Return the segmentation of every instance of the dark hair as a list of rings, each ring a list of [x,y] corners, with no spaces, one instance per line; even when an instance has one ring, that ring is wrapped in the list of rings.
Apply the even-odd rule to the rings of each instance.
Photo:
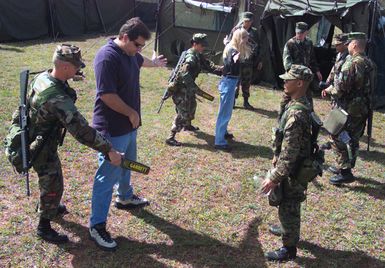
[[[124,34],[127,34],[128,38],[132,41],[136,40],[139,36],[143,37],[145,40],[149,40],[151,37],[151,33],[147,27],[139,18],[140,17],[135,17],[126,21],[126,23],[122,25],[119,31],[119,37],[123,37]]]

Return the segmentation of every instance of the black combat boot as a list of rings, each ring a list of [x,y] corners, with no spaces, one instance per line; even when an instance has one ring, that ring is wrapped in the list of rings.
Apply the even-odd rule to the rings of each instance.
[[[281,236],[282,234],[283,233],[280,225],[270,225],[269,228],[269,232],[277,236]]]
[[[340,173],[332,177],[331,178],[329,181],[331,184],[336,185],[340,185],[344,183],[350,183],[354,181],[355,179],[352,173],[350,168],[348,169],[341,169]]]
[[[50,221],[49,219],[41,218],[40,219],[39,224],[37,230],[37,235],[44,240],[48,242],[56,244],[60,244],[65,243],[69,241],[68,237],[65,235],[61,235],[51,228]]]
[[[232,133],[226,132],[224,136],[225,139],[234,139],[234,135]]]
[[[248,101],[248,97],[244,97],[244,104],[243,105],[245,109],[253,110],[254,108],[254,107],[250,105]]]
[[[65,215],[69,213],[65,205],[63,204],[59,204],[57,212],[57,216],[61,216]]]
[[[270,261],[279,261],[279,262],[291,260],[295,259],[296,257],[297,250],[296,247],[281,247],[281,248],[276,250],[276,251],[267,252],[265,255],[266,259]]]
[[[176,132],[172,131],[170,135],[166,140],[165,143],[171,146],[181,146],[181,143],[176,140],[175,138]]]
[[[195,127],[191,125],[187,125],[189,126],[185,126],[184,129],[186,131],[190,131],[194,132],[199,130],[199,127]]]
[[[328,171],[334,174],[340,174],[340,169],[336,167],[332,166],[331,165],[328,169]]]

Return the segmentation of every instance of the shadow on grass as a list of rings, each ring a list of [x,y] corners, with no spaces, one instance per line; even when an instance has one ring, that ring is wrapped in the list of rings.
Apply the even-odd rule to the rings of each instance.
[[[385,262],[384,262],[373,257],[369,256],[364,252],[358,250],[353,252],[354,251],[346,251],[329,249],[323,248],[319,246],[309,242],[301,241],[299,247],[309,252],[316,257],[311,259],[304,257],[300,257],[295,261],[302,266],[307,267],[369,267],[373,268],[378,267],[385,267]]]
[[[60,247],[73,256],[72,265],[74,267],[100,266],[113,267],[170,267],[158,261],[154,258],[165,259],[178,262],[196,267],[266,267],[262,249],[258,241],[258,227],[262,220],[257,218],[250,222],[246,235],[239,247],[234,247],[203,234],[184,229],[146,210],[133,210],[131,213],[170,237],[172,243],[148,243],[131,240],[120,236],[116,238],[118,245],[118,249],[114,252],[106,252],[101,250],[96,247],[95,243],[88,239],[88,229],[82,225],[62,219],[57,222],[70,232],[76,233],[80,238],[80,243],[70,242]]]
[[[385,164],[385,153],[377,151],[372,151],[374,150],[369,151],[369,152],[365,150],[360,150],[359,153],[359,157],[363,159],[368,162],[376,162],[384,166]]]
[[[258,108],[254,107],[253,109],[247,109],[241,106],[235,106],[234,109],[245,110],[257,113],[262,115],[263,117],[274,118],[274,119],[278,117],[278,112],[276,111],[264,110],[266,109]]]
[[[385,181],[382,183],[372,179],[360,177],[356,177],[356,182],[360,184],[358,185],[344,185],[344,187],[346,187],[353,191],[365,193],[371,196],[376,199],[385,200]]]
[[[10,47],[4,47],[0,46],[0,50],[7,51],[11,51],[21,53],[25,51],[23,50],[18,48]]]
[[[272,148],[265,146],[248,144],[237,140],[233,140],[228,142],[232,149],[231,153],[234,158],[247,158],[260,157],[270,159],[272,159],[273,155]],[[202,140],[205,140],[207,144],[182,143],[184,147],[189,147],[194,148],[203,149],[214,152],[215,151],[219,151],[214,148],[214,143],[215,137],[212,135],[201,131],[195,132],[195,137]]]

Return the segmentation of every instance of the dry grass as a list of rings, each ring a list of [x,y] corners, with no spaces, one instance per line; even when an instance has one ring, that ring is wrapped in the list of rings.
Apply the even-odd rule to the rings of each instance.
[[[141,76],[143,113],[143,125],[139,131],[138,146],[138,159],[152,167],[152,172],[147,176],[133,174],[133,183],[137,192],[151,200],[151,205],[145,209],[129,212],[111,208],[107,227],[120,246],[115,253],[107,253],[100,250],[88,239],[87,228],[88,224],[93,176],[96,168],[96,152],[78,144],[72,137],[67,136],[64,145],[60,150],[65,180],[65,191],[63,199],[71,213],[53,223],[55,228],[69,235],[71,242],[63,246],[52,245],[36,239],[35,232],[38,217],[35,208],[39,195],[36,174],[31,172],[32,197],[26,198],[24,180],[15,174],[2,153],[0,164],[0,209],[1,213],[0,240],[2,247],[0,254],[0,267],[239,267],[276,267],[264,261],[263,252],[280,247],[280,239],[268,234],[268,223],[278,222],[276,209],[268,206],[266,199],[257,192],[252,180],[254,174],[263,174],[270,166],[272,151],[270,147],[271,129],[276,123],[276,109],[281,93],[264,87],[252,87],[251,103],[257,108],[254,112],[241,109],[235,109],[229,130],[236,136],[233,153],[216,152],[213,148],[215,119],[218,106],[218,98],[212,104],[204,100],[198,103],[195,124],[202,130],[195,134],[183,132],[177,138],[185,145],[180,148],[169,147],[164,144],[174,116],[174,107],[168,99],[160,115],[155,114],[170,70],[144,69]],[[334,187],[328,184],[328,172],[314,184],[310,185],[307,203],[303,203],[301,239],[297,260],[281,265],[287,267],[303,266],[308,267],[385,267],[384,243],[385,221],[384,211],[385,203],[384,169],[385,149],[384,114],[376,112],[374,118],[374,139],[371,152],[362,151],[366,144],[364,136],[356,171],[357,181],[345,187]],[[41,70],[48,66],[55,44],[48,41],[43,43],[39,41],[0,45],[0,124],[0,138],[4,137],[12,112],[17,105],[19,69],[26,66],[33,70]],[[91,120],[95,86],[92,70],[92,60],[96,50],[105,43],[104,38],[86,38],[79,40],[62,40],[58,42],[73,42],[87,51],[85,57],[88,61],[86,72],[88,78],[85,83],[71,83],[79,92],[77,106]],[[217,77],[203,74],[198,77],[197,84],[217,97]],[[323,119],[329,109],[327,101],[316,99],[315,108]],[[333,153],[327,153],[327,164],[333,164]]]

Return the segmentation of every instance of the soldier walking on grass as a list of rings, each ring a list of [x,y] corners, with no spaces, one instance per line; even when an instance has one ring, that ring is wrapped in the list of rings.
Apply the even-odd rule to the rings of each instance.
[[[207,34],[198,33],[193,35],[191,42],[192,47],[187,52],[183,63],[174,82],[169,87],[169,91],[172,96],[173,101],[176,106],[176,110],[177,114],[174,120],[169,137],[164,141],[171,146],[181,146],[181,143],[175,139],[176,133],[180,132],[183,129],[189,131],[196,131],[200,129],[191,125],[191,121],[195,118],[195,114],[197,105],[196,98],[196,94],[199,88],[195,83],[195,80],[201,71],[202,70],[220,75],[222,72],[222,68],[216,65],[211,61],[205,58],[203,54],[204,49],[208,47]]]

